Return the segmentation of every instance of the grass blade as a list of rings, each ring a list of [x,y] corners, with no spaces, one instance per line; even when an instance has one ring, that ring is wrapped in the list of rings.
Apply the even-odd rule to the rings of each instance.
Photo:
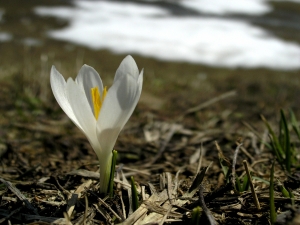
[[[266,125],[271,137],[272,147],[273,145],[273,150],[275,153],[280,163],[284,157],[284,153],[285,154],[283,150],[281,145],[280,144],[279,140],[275,134],[269,123],[267,121],[264,116],[261,115],[261,117],[263,121],[265,124]]]
[[[286,169],[290,174],[291,168],[291,154],[292,150],[290,144],[290,137],[287,122],[286,118],[284,114],[283,110],[280,110],[282,122],[283,122],[283,128],[284,132],[283,137],[284,135],[284,141],[285,159],[285,163]]]
[[[205,174],[207,171],[208,167],[203,167],[205,168],[202,168],[198,174],[197,173],[196,177],[193,182],[188,192],[190,193],[196,189],[199,188],[199,187],[201,184],[205,176]]]
[[[248,176],[245,175],[243,178],[243,181],[242,190],[245,191],[249,189],[250,182],[249,181]]]
[[[295,200],[294,195],[290,189],[289,192],[289,196],[291,199],[291,204],[294,208],[295,204]]]
[[[284,158],[277,149],[276,144],[273,139],[271,135],[269,135],[269,136],[271,143],[271,148],[276,156],[276,158],[281,166],[282,166],[283,171],[284,169]]]
[[[289,199],[290,195],[288,191],[280,181],[277,182],[279,182],[278,187],[284,197],[288,197]]]
[[[111,171],[109,183],[108,190],[110,198],[111,197],[113,197],[113,191],[114,179],[115,169],[117,157],[118,154],[116,150],[113,150],[112,154],[113,154],[112,158]]]
[[[200,220],[201,212],[202,211],[200,207],[198,206],[192,210],[192,213],[190,225],[198,225],[200,224]]]
[[[269,193],[270,199],[270,220],[272,225],[274,225],[276,221],[276,217],[277,217],[275,206],[274,193],[274,168],[275,162],[273,162],[271,170],[270,179]]]
[[[136,211],[137,210],[139,206],[138,195],[134,179],[135,178],[131,177],[131,183],[132,199],[132,203],[133,211]]]
[[[290,111],[291,123],[294,130],[299,140],[300,140],[300,131],[297,119],[296,119],[295,115],[291,109]]]
[[[239,193],[242,192],[243,192],[242,186],[238,177],[237,176],[235,184],[235,188]]]

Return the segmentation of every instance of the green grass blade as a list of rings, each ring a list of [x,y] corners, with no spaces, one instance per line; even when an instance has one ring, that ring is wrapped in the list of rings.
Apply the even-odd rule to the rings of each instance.
[[[247,191],[249,188],[250,183],[247,175],[244,175],[243,180],[242,190],[245,191]]]
[[[138,195],[138,193],[136,187],[135,182],[133,177],[131,177],[131,183],[132,199],[132,205],[133,211],[137,210],[139,206]]]
[[[292,110],[290,110],[291,122],[293,128],[299,140],[300,140],[300,131],[297,119],[296,119],[295,115]]]
[[[284,150],[285,142],[285,134],[284,125],[284,121],[282,115],[281,115],[279,123],[279,135],[278,137],[280,145],[281,146],[283,147]]]
[[[201,208],[198,206],[192,210],[192,213],[190,225],[198,225],[200,224]]]
[[[290,135],[289,133],[287,121],[285,116],[283,110],[280,110],[282,120],[283,124],[284,136],[284,141],[285,159],[285,165],[286,169],[290,174],[291,170],[291,160],[292,150],[290,144]]]
[[[113,150],[112,155],[113,153],[112,159],[111,170],[109,184],[108,188],[109,196],[112,197],[113,197],[113,191],[114,179],[115,169],[117,157],[118,154],[116,150]]]
[[[274,225],[276,221],[276,217],[277,217],[275,206],[274,193],[274,168],[275,162],[273,162],[271,170],[270,179],[269,193],[270,201],[270,220],[272,225]]]
[[[295,204],[295,200],[294,195],[290,189],[289,192],[289,196],[291,199],[291,204],[294,208]]]
[[[288,197],[289,199],[290,195],[288,191],[280,181],[278,185],[279,189],[284,197]]]
[[[276,158],[281,166],[282,166],[282,167],[284,171],[284,159],[280,152],[278,150],[276,146],[276,144],[273,139],[271,135],[269,135],[269,136],[271,143],[271,150],[273,150],[273,151],[276,156]]]
[[[243,192],[242,185],[240,182],[239,178],[237,176],[235,184],[235,188],[239,193],[242,192]]]
[[[228,160],[229,159],[226,159],[224,155],[219,153],[218,155],[220,164],[225,178],[227,184],[228,183],[230,182],[230,176],[231,172],[230,167],[231,166]]]
[[[264,183],[268,185],[271,183],[267,180],[260,178],[261,177],[252,176],[252,180],[256,180]]]
[[[269,123],[267,121],[264,116],[261,115],[261,117],[263,121],[265,124],[266,125],[271,137],[271,142],[273,142],[272,145],[273,145],[273,149],[276,154],[276,156],[277,156],[279,160],[283,159],[285,154],[283,150],[281,145],[280,144],[279,140],[275,134]]]

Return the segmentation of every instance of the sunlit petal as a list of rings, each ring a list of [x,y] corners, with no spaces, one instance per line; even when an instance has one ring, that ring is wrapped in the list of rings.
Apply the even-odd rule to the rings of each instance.
[[[134,105],[137,105],[137,103],[140,97],[142,89],[143,83],[143,74],[144,70],[142,69],[141,73],[139,75],[137,82],[138,87],[137,90],[135,100]]]
[[[66,91],[67,98],[79,123],[82,128],[83,131],[89,140],[92,146],[95,151],[101,151],[101,149],[99,149],[100,144],[99,143],[96,136],[96,124],[95,119],[88,102],[83,91],[80,86],[76,83],[70,78],[67,80]],[[99,154],[98,152],[97,155]]]
[[[63,76],[58,72],[54,66],[52,66],[50,76],[50,82],[51,88],[53,92],[55,98],[60,106],[63,110],[68,116],[75,124],[78,127],[82,130],[82,128],[77,119],[74,113],[66,96],[66,91],[65,93],[66,86],[66,82]]]
[[[124,76],[117,80],[109,90],[106,97],[101,110],[97,123],[97,133],[98,139],[103,149],[112,149],[121,130],[125,124],[128,120],[132,113],[140,96],[140,92],[139,87],[136,81],[130,76]]]
[[[132,57],[132,56],[129,55],[125,57],[118,68],[115,75],[114,82],[121,77],[125,75],[129,75],[135,77],[133,78],[138,79],[139,73],[139,71],[136,63]]]
[[[91,97],[91,88],[99,87],[98,88],[99,92],[102,93],[103,89],[103,84],[101,79],[99,75],[95,69],[94,68],[87,65],[83,65],[80,70],[76,78],[76,81],[84,91],[87,98],[90,106],[93,111],[93,105]]]

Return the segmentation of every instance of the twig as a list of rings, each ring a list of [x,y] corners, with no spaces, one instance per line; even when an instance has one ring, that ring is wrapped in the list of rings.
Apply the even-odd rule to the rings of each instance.
[[[227,92],[220,95],[205,102],[197,106],[191,108],[185,111],[182,116],[181,116],[177,119],[179,120],[184,119],[182,118],[188,114],[196,112],[213,104],[217,102],[226,98],[231,97],[235,95],[236,95],[236,91],[234,90]]]
[[[67,213],[70,218],[72,214],[75,207],[75,205],[77,201],[77,199],[79,199],[80,198],[82,193],[85,189],[85,188],[89,188],[92,183],[92,180],[88,179],[90,180],[88,180],[84,183],[79,186],[74,193],[73,192],[67,203],[68,206]]]
[[[120,221],[122,221],[122,219],[109,205],[102,199],[98,197],[98,201],[100,202],[100,206],[102,204],[103,205],[110,211],[111,211],[116,218]]]
[[[31,205],[31,204],[26,198],[12,183],[1,178],[0,177],[0,181],[10,189],[20,200],[24,202],[26,207],[33,212],[34,212],[35,215],[39,215],[37,209]]]
[[[68,197],[66,198],[70,198],[72,194],[67,190],[62,187],[56,177],[55,176],[55,180],[59,188],[62,190],[63,194],[64,194]]]
[[[207,207],[204,200],[203,193],[203,187],[204,186],[200,185],[199,194],[199,198],[201,206],[207,217],[210,224],[211,225],[217,225],[217,223],[215,219],[210,211]]]
[[[176,124],[172,124],[167,136],[158,152],[155,157],[153,157],[151,161],[146,164],[147,166],[151,166],[153,164],[159,159],[166,148],[168,143],[169,143],[174,134],[178,129],[178,125]]]
[[[246,171],[246,173],[248,177],[249,182],[253,198],[254,202],[254,203],[257,209],[259,210],[261,209],[259,201],[256,193],[254,187],[252,180],[252,178],[250,174],[249,167],[248,169],[248,164],[246,160],[243,160],[243,164]]]
[[[257,164],[270,161],[270,159],[268,158],[265,159],[257,160],[252,163],[250,167],[252,168]]]
[[[146,172],[149,170],[145,171],[147,170],[141,170],[140,168],[138,169],[131,168],[124,166],[122,166],[122,169],[125,171],[129,171],[137,173],[135,174],[140,174],[148,176],[152,175],[151,174],[150,172]],[[118,166],[117,168],[118,170],[120,166]]]
[[[170,213],[173,207],[171,204],[168,210],[160,222],[159,225],[163,225]]]
[[[112,219],[109,214],[109,213],[105,211],[101,206],[100,208],[97,204],[93,204],[95,208],[106,220],[106,224],[114,224],[112,223]]]
[[[192,184],[195,180],[197,176],[197,175],[200,171],[202,163],[202,160],[205,153],[203,147],[203,143],[201,143],[200,151],[200,155],[198,161],[197,169],[196,174],[193,179],[192,182]]]
[[[257,141],[258,139],[253,132],[250,133],[251,141],[251,145],[254,149],[256,155],[259,155],[261,152],[257,145]]]
[[[250,130],[251,130],[256,137],[260,138],[260,133],[255,130],[250,124],[245,121],[242,121],[243,124]]]
[[[24,206],[20,207],[14,210],[9,214],[3,218],[1,219],[0,220],[0,224],[2,224],[4,222],[16,213],[18,213],[23,207]]]
[[[83,224],[86,225],[86,220],[88,212],[88,199],[86,195],[85,196],[85,206],[84,217]]]
[[[268,131],[266,128],[265,130],[262,137],[260,146],[259,150],[260,148],[260,152],[262,152],[264,150],[265,144],[267,141],[268,135]]]
[[[48,217],[35,215],[21,214],[23,221],[21,222],[27,221],[31,221],[35,220],[36,221],[38,220],[40,223],[41,225],[44,222],[48,224],[63,225],[72,225],[70,221],[64,218]]]
[[[254,157],[252,157],[250,153],[246,150],[247,149],[242,146],[241,148],[240,148],[243,153],[252,161],[250,162],[254,162],[255,161]]]
[[[173,204],[174,200],[173,197],[172,182],[172,178],[170,173],[168,172],[166,172],[167,182],[167,190],[168,198],[170,202],[170,204]]]

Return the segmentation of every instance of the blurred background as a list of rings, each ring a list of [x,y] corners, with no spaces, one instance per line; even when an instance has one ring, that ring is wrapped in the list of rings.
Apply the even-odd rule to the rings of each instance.
[[[160,109],[164,106],[172,112],[174,108],[183,110],[220,93],[238,88],[241,95],[245,94],[244,99],[259,97],[263,93],[274,94],[265,96],[274,99],[268,102],[274,106],[282,105],[290,94],[289,101],[294,102],[299,100],[295,92],[299,85],[299,78],[290,76],[298,74],[300,67],[300,1],[236,0],[226,1],[222,0],[116,1],[73,1],[67,0],[39,1],[25,0],[0,1],[0,78],[7,83],[12,76],[19,93],[30,92],[32,96],[37,96],[44,102],[53,99],[49,87],[49,72],[52,64],[66,77],[75,77],[79,69],[84,63],[93,66],[101,75],[105,82],[112,82],[114,72],[123,57],[132,53],[140,68],[145,68],[145,85],[142,100],[151,109]],[[180,99],[175,106],[159,97],[163,92],[165,99]],[[280,94],[286,85],[291,85],[287,89],[292,92]]]
[[[279,108],[293,108],[296,112],[299,108],[300,88],[299,78],[300,64],[300,1],[245,0],[223,0],[113,1],[42,0],[38,1],[30,0],[0,1],[0,70],[2,109],[21,110],[42,106],[52,110],[37,110],[37,114],[55,111],[61,112],[51,93],[49,82],[50,69],[53,64],[66,77],[75,77],[82,64],[88,64],[97,70],[108,87],[112,83],[114,74],[121,60],[128,54],[133,55],[140,69],[145,68],[145,82],[139,108],[149,112],[158,112],[159,116],[170,115],[176,117],[188,109],[219,95],[234,90],[239,95],[212,108],[217,113],[229,108],[236,119],[260,119],[258,115],[262,113],[272,117]]]
[[[21,87],[20,91],[29,91],[46,101],[49,96],[49,72],[52,64],[65,76],[74,76],[84,63],[93,66],[108,83],[112,81],[114,72],[122,58],[129,53],[135,57],[140,68],[145,68],[145,91],[143,98],[149,107],[157,109],[163,105],[162,99],[155,98],[163,92],[168,95],[185,98],[186,94],[197,98],[189,97],[186,101],[179,101],[179,107],[186,107],[201,102],[201,96],[221,91],[238,88],[246,80],[251,79],[250,88],[259,88],[262,79],[271,82],[279,76],[286,76],[298,73],[300,68],[300,1],[234,0],[226,1],[220,0],[118,1],[65,1],[61,0],[45,1],[20,1],[0,1],[0,77],[5,80],[12,75]],[[272,75],[266,79],[261,77],[267,75]],[[27,80],[31,80],[26,85],[22,84]],[[298,85],[298,79],[292,82]],[[178,96],[179,89],[182,96]],[[221,82],[231,80],[231,82]]]

